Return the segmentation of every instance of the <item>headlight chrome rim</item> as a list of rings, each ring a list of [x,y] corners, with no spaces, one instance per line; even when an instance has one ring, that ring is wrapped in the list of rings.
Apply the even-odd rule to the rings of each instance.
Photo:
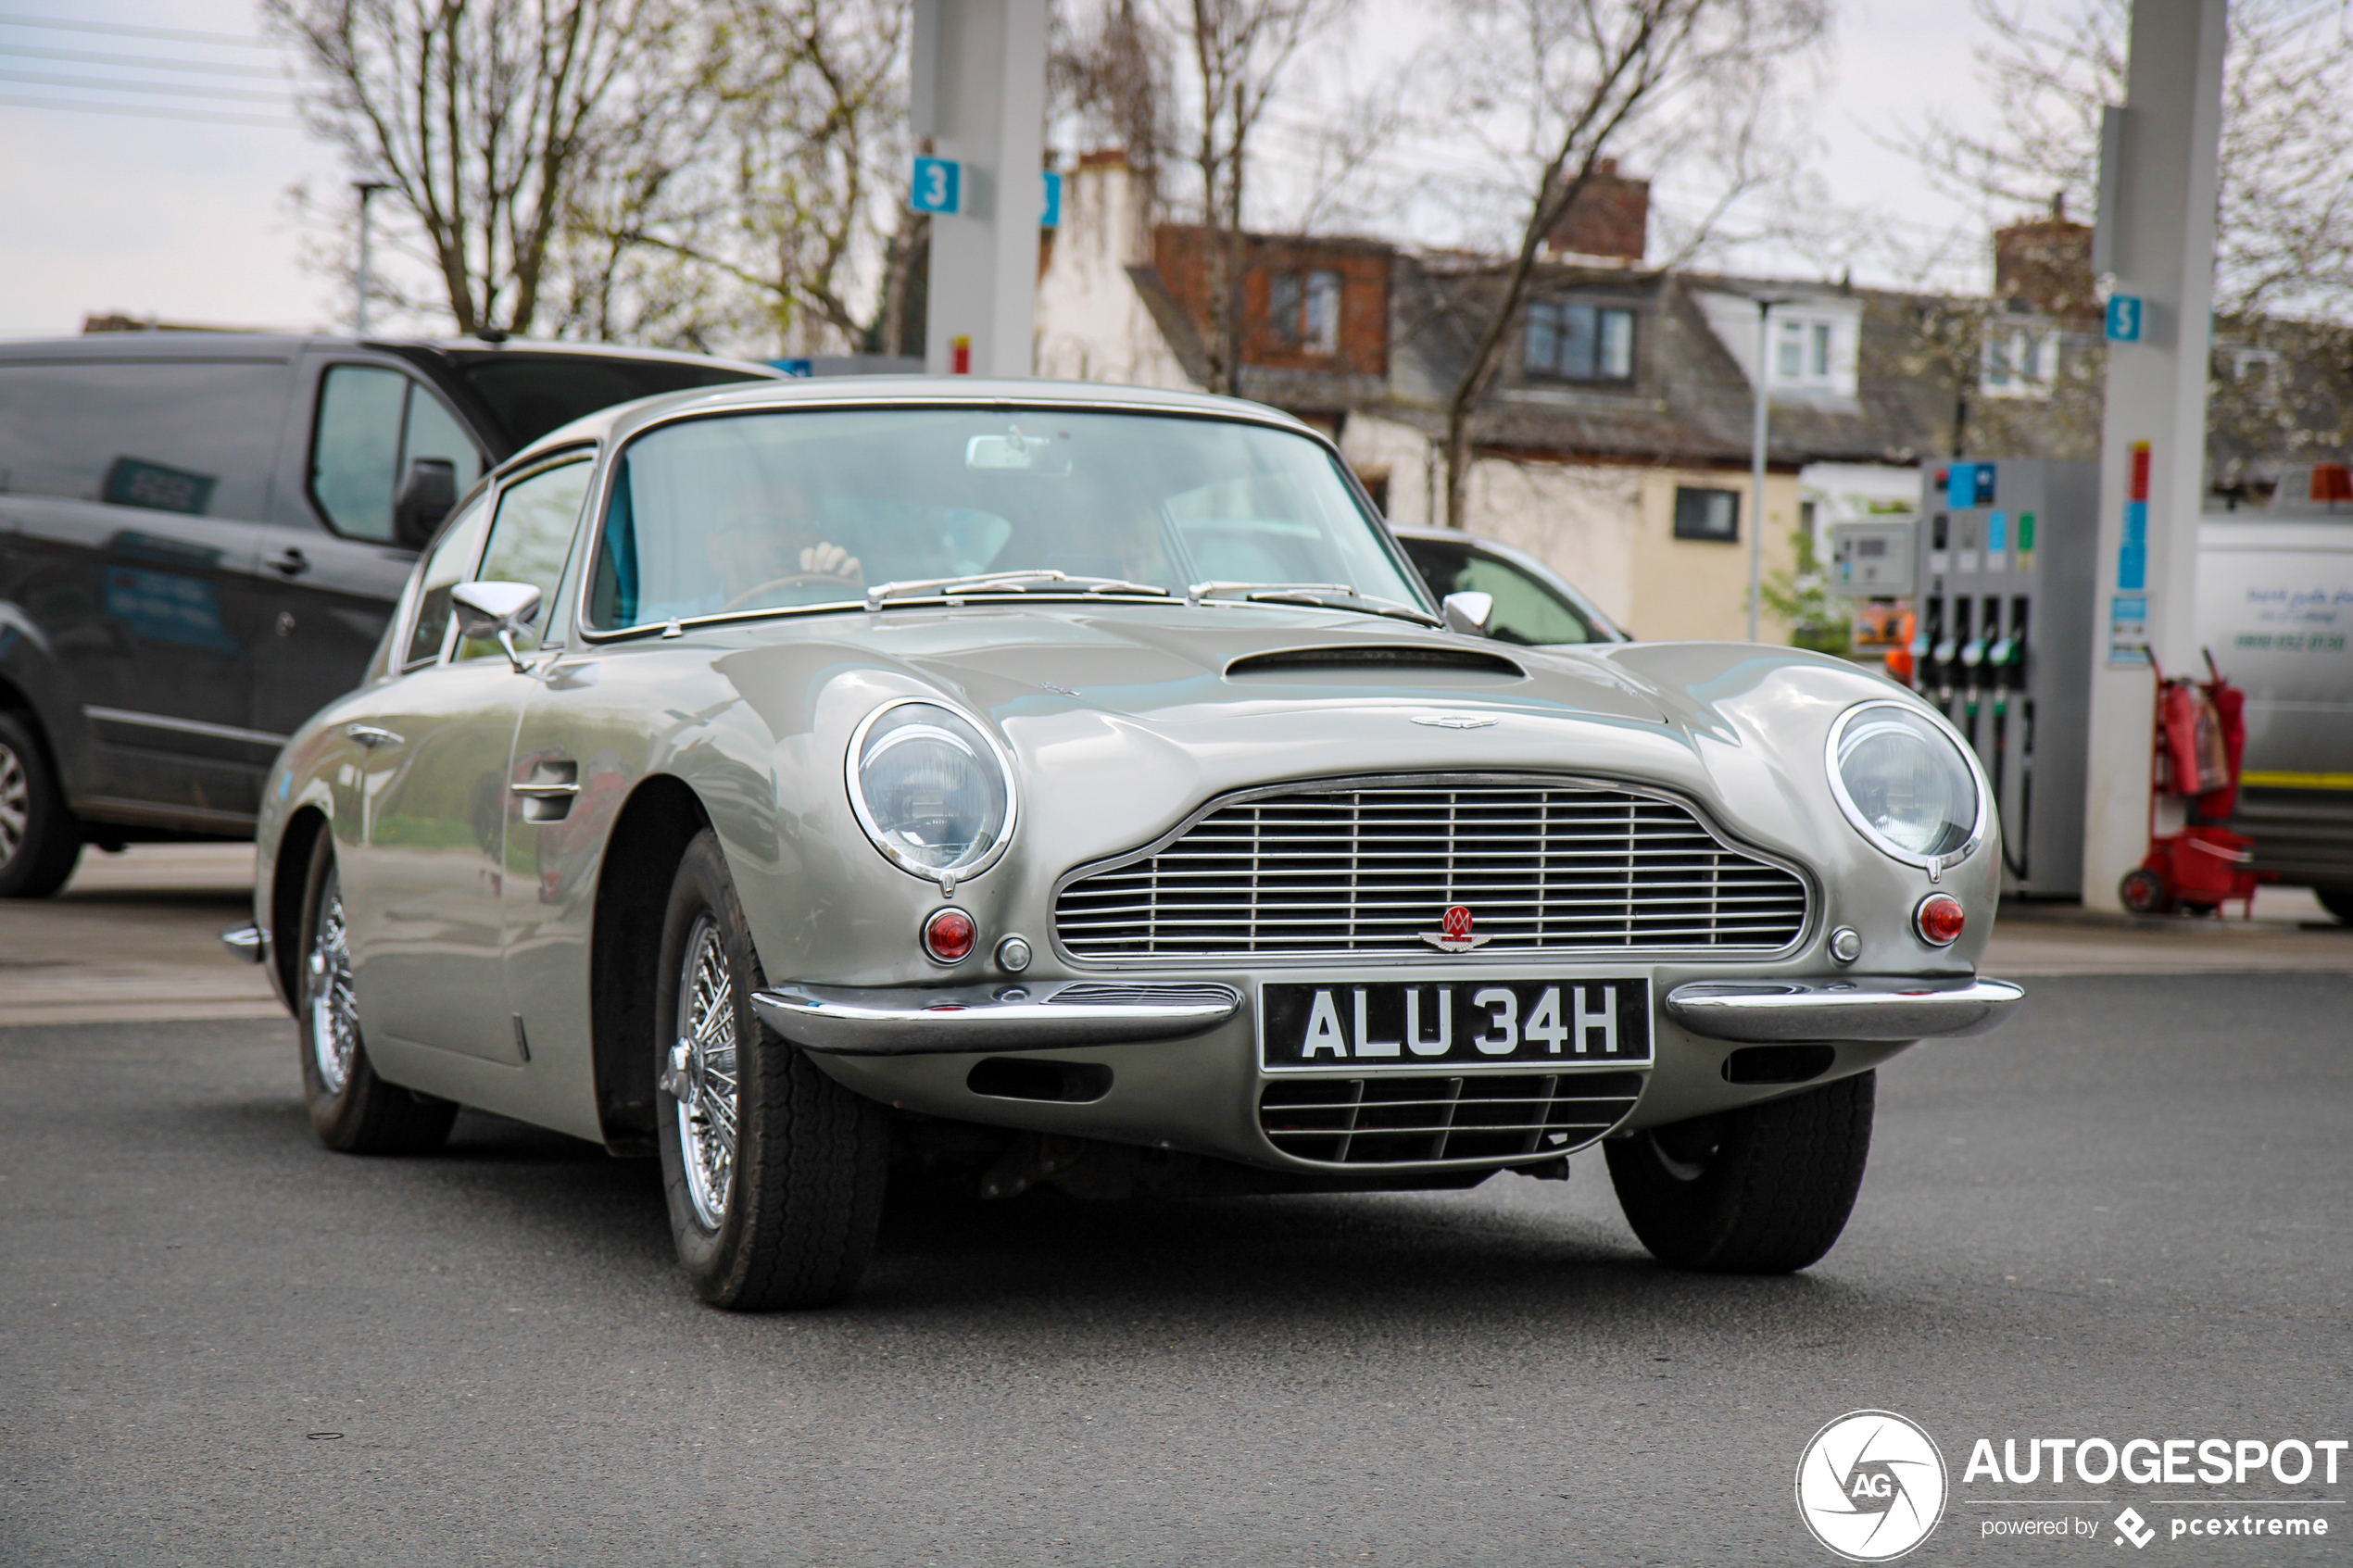
[[[1831,794],[1849,822],[1872,847],[1894,860],[1926,871],[1931,884],[1940,881],[1944,872],[1963,864],[1982,846],[1994,826],[1995,808],[1990,786],[1975,754],[1942,715],[1922,706],[1875,697],[1848,708],[1831,725],[1824,751],[1825,771]],[[1965,843],[1941,855],[1925,855],[1892,841],[1870,822],[1848,789],[1840,766],[1840,750],[1849,729],[1876,712],[1893,712],[1925,722],[1943,736],[1969,774],[1974,800],[1974,822]]]
[[[939,886],[943,897],[951,897],[958,884],[988,871],[1005,854],[1016,832],[1021,807],[1011,759],[988,728],[956,703],[937,696],[906,696],[887,700],[869,711],[852,731],[844,759],[845,789],[855,818],[872,845],[899,869]],[[861,779],[861,761],[870,732],[881,721],[896,709],[912,706],[936,708],[958,719],[977,735],[998,771],[1005,799],[1004,819],[993,842],[980,856],[963,864],[946,867],[925,865],[891,842],[869,808]]]

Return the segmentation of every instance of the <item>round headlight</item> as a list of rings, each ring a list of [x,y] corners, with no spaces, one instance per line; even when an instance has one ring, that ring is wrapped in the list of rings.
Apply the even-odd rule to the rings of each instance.
[[[1977,772],[1941,726],[1909,708],[1893,703],[1870,703],[1850,710],[1833,726],[1829,748],[1832,790],[1848,819],[1882,851],[1909,863],[1936,867],[1965,855],[1981,835],[1981,801]]]
[[[1009,841],[1014,807],[1010,773],[998,750],[972,721],[942,705],[910,699],[887,704],[867,717],[851,739],[848,769],[849,796],[860,823],[879,849],[903,870],[950,885],[986,868]]]

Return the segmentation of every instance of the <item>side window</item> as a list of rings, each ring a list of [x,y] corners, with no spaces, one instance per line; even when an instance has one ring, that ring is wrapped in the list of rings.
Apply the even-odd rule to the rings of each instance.
[[[1474,591],[1491,594],[1494,601],[1489,633],[1499,641],[1525,646],[1580,644],[1595,640],[1594,631],[1576,609],[1544,584],[1504,559],[1471,551],[1466,558],[1453,591]]]
[[[283,360],[91,358],[0,365],[0,491],[182,514],[248,521],[258,519],[276,447],[272,420],[282,428],[291,369]]]
[[[541,638],[522,640],[535,646],[544,639],[547,621],[570,549],[594,464],[584,458],[536,472],[502,489],[481,568],[475,575],[481,580],[524,583],[539,587],[542,595]],[[462,643],[457,657],[463,659],[503,654],[494,642]]]
[[[396,501],[412,463],[421,458],[450,463],[459,495],[471,487],[483,471],[483,455],[460,424],[433,395],[402,372],[374,365],[330,366],[322,379],[311,452],[309,487],[315,505],[334,531],[354,538],[390,542]]]
[[[403,671],[432,662],[438,658],[451,621],[450,592],[459,583],[473,579],[473,565],[479,554],[491,512],[485,499],[473,505],[447,526],[418,569],[421,584],[418,609],[402,661]]]

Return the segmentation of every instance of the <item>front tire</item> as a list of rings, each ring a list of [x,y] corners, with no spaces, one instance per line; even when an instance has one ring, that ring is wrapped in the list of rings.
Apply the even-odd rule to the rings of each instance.
[[[1851,1213],[1867,1163],[1875,1100],[1875,1073],[1863,1073],[1798,1095],[1642,1132],[1605,1143],[1605,1157],[1621,1208],[1640,1241],[1661,1261],[1675,1267],[1716,1273],[1779,1273],[1806,1268],[1831,1249]]]
[[[431,1152],[445,1141],[459,1109],[454,1103],[387,1084],[374,1073],[360,1034],[352,983],[353,974],[332,834],[321,833],[314,849],[307,881],[299,954],[297,1021],[303,1078],[313,1132],[328,1148],[353,1154],[399,1155]]]
[[[15,713],[0,712],[0,897],[39,898],[57,892],[71,876],[82,847],[82,837],[39,739],[30,724]]]
[[[741,1311],[814,1307],[836,1301],[854,1287],[871,1253],[881,1213],[889,1145],[888,1123],[880,1106],[839,1085],[760,1022],[749,999],[764,983],[717,838],[706,829],[683,856],[665,916],[655,1015],[656,1115],[669,1214],[679,1260],[698,1297],[715,1305]]]

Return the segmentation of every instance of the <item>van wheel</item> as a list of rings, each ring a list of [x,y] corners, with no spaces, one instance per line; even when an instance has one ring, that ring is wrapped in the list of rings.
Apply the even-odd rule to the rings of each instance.
[[[390,1155],[431,1152],[445,1141],[459,1109],[455,1103],[390,1085],[374,1073],[362,1039],[353,990],[353,973],[332,833],[320,833],[307,880],[299,963],[297,1019],[303,1078],[313,1131],[326,1147],[346,1153]]]
[[[764,983],[719,844],[707,829],[689,845],[677,872],[665,915],[655,1010],[656,1114],[668,1209],[678,1257],[698,1296],[715,1305],[742,1311],[812,1307],[836,1301],[853,1288],[868,1260],[880,1219],[889,1146],[888,1118],[878,1105],[839,1085],[760,1022],[749,998]]]
[[[1661,1262],[1704,1272],[1768,1273],[1798,1271],[1819,1260],[1835,1244],[1852,1210],[1867,1162],[1875,1102],[1875,1073],[1864,1073],[1793,1096],[1641,1132],[1605,1143],[1605,1157],[1621,1208],[1639,1239]]]
[[[0,897],[42,898],[58,890],[69,879],[82,848],[82,838],[40,741],[30,724],[15,713],[0,712]]]

